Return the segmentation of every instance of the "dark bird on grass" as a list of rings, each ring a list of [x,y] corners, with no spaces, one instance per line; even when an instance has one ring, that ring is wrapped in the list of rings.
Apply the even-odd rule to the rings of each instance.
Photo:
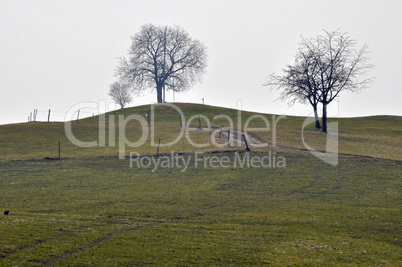
[[[6,210],[6,212],[5,210],[3,214],[5,215],[9,215],[10,211],[8,210]]]

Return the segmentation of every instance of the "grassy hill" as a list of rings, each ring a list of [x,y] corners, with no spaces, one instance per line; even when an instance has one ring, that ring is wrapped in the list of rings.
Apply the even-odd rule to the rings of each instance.
[[[303,143],[301,129],[305,118],[288,116],[277,121],[274,134],[272,114],[261,114],[270,122],[270,130],[251,133],[254,138],[269,143],[270,147],[252,148],[250,157],[261,158],[270,156],[271,160],[285,159],[285,166],[251,167],[234,163],[245,157],[245,145],[232,142],[227,147],[227,135],[218,138],[221,126],[230,127],[228,117],[233,120],[233,129],[244,130],[246,121],[255,113],[234,110],[196,104],[178,104],[186,121],[195,116],[189,127],[198,128],[198,114],[211,120],[218,147],[212,143],[208,122],[202,121],[202,131],[194,129],[174,144],[159,149],[162,158],[175,152],[189,162],[188,168],[167,166],[158,168],[130,165],[130,159],[118,160],[119,149],[123,148],[126,156],[135,151],[144,157],[156,155],[157,147],[152,145],[150,133],[141,147],[119,146],[119,130],[126,124],[124,133],[127,140],[134,142],[141,139],[142,129],[154,130],[155,142],[167,143],[175,140],[180,132],[180,118],[176,110],[165,106],[155,106],[155,121],[143,128],[138,121],[123,121],[133,114],[141,115],[147,123],[147,114],[152,108],[148,105],[116,111],[116,123],[110,112],[105,117],[105,146],[77,147],[68,140],[63,123],[47,123],[35,122],[0,126],[0,208],[11,211],[9,216],[0,216],[0,266],[55,266],[118,265],[128,266],[149,264],[161,266],[174,265],[353,265],[401,266],[401,202],[402,118],[393,116],[330,119],[338,122],[339,146],[339,165],[331,166],[309,153]],[[81,141],[99,141],[99,116],[72,122],[72,134]],[[303,130],[305,142],[315,149],[325,151],[327,137],[310,124]],[[204,152],[203,158],[228,159],[228,168],[196,161],[194,152]],[[249,127],[261,128],[266,124],[261,117],[251,121]],[[61,141],[61,161],[55,160],[58,156],[58,141]],[[201,148],[191,145],[188,138],[197,144],[209,144]]]
[[[62,151],[62,157],[68,158],[110,156],[118,156],[119,147],[119,127],[123,128],[121,116],[125,119],[129,116],[135,114],[143,117],[147,124],[147,114],[151,114],[151,105],[146,105],[112,112],[105,114],[105,122],[100,124],[105,125],[105,145],[89,148],[80,148],[70,142],[67,137],[63,123],[55,123],[36,122],[4,125],[0,126],[0,160],[21,159],[39,159],[58,156],[58,142],[61,141]],[[339,153],[374,157],[388,159],[402,160],[401,134],[402,130],[402,117],[394,116],[373,116],[375,117],[352,118],[338,118],[328,120],[338,122],[339,136]],[[258,137],[261,141],[271,144],[275,141],[278,147],[306,149],[302,137],[302,125],[306,118],[302,117],[288,116],[282,118],[269,114],[259,114],[267,119],[270,129],[262,132],[250,132],[252,136]],[[224,115],[232,119],[234,129],[243,129],[248,119],[256,113],[235,110],[203,105],[178,103],[177,105],[183,112],[184,118],[188,120],[195,115],[195,119],[191,123],[190,127],[198,127],[198,115],[202,115],[211,120],[212,130],[219,130],[222,125],[226,128],[231,127],[227,118],[213,118],[219,115]],[[162,138],[162,144],[174,141],[180,134],[180,119],[179,114],[174,108],[163,106],[155,106],[154,129],[154,144]],[[99,116],[72,122],[72,132],[76,138],[82,141],[99,141]],[[304,128],[304,139],[307,144],[315,149],[325,151],[326,145],[326,135],[315,129],[311,123]],[[201,119],[201,125],[205,131],[190,131],[189,136],[197,145],[210,142],[208,146],[196,151],[213,151],[217,149],[210,141],[210,137],[207,121]],[[125,136],[128,141],[134,142],[140,139],[142,134],[142,127],[139,121],[131,120],[125,127]],[[170,146],[161,148],[161,153],[180,152],[192,152],[196,150],[183,135],[180,141]],[[151,133],[149,132],[145,144],[135,150],[142,154],[156,154],[156,145],[151,146]],[[255,118],[248,124],[249,128],[261,128],[266,127],[266,123],[260,118]],[[114,132],[114,145],[109,141],[110,132]],[[245,148],[245,145],[232,148],[224,148],[220,150]],[[220,139],[216,138],[218,142],[225,143],[224,136]],[[126,145],[127,156],[132,149]],[[115,125],[113,130],[110,126],[110,122]],[[150,131],[151,127],[146,126],[145,129]],[[274,120],[277,120],[276,125],[274,130]],[[260,151],[265,149],[255,149]]]

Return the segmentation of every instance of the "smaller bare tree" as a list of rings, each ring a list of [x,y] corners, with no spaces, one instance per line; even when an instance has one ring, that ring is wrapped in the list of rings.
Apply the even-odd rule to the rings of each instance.
[[[269,79],[264,85],[268,85],[281,91],[280,98],[288,100],[292,104],[298,101],[303,103],[308,101],[313,107],[315,114],[316,124],[316,128],[320,128],[317,112],[317,106],[319,102],[323,105],[322,126],[322,131],[327,133],[327,106],[344,91],[357,92],[365,88],[372,82],[372,78],[359,79],[374,66],[367,63],[368,46],[364,45],[359,51],[355,49],[356,42],[345,33],[325,31],[325,35],[309,39],[302,38],[294,66],[288,66],[284,71],[286,75],[280,76],[271,75]]]
[[[128,84],[123,83],[119,82],[114,82],[114,83],[110,85],[110,87],[108,95],[112,98],[115,103],[120,105],[121,109],[122,109],[128,104],[132,101],[133,97],[132,98],[133,92],[133,91]]]
[[[309,55],[315,67],[310,79],[319,93],[319,102],[323,105],[322,126],[323,132],[327,133],[327,107],[342,91],[358,92],[372,83],[373,78],[359,79],[364,75],[374,66],[367,63],[368,59],[368,47],[366,44],[359,50],[355,49],[356,41],[352,39],[345,33],[341,33],[337,31],[331,32],[325,31],[325,35],[310,39],[303,39],[301,44],[300,53]]]
[[[313,107],[315,119],[315,126],[317,129],[321,129],[318,113],[318,107],[320,96],[319,92],[314,84],[314,80],[311,76],[315,75],[315,70],[316,66],[313,61],[313,56],[300,53],[296,58],[295,65],[289,65],[282,71],[286,74],[282,76],[271,74],[264,86],[271,86],[271,89],[279,90],[280,94],[279,99],[283,101],[287,101],[288,105],[291,106],[298,102],[304,104],[309,103]]]

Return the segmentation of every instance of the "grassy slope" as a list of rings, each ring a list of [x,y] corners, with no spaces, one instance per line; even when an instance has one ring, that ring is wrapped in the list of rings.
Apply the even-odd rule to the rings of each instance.
[[[66,139],[62,123],[35,123],[0,126],[0,185],[2,189],[0,207],[12,210],[10,216],[1,216],[0,264],[8,266],[21,265],[122,265],[147,264],[164,265],[261,264],[266,263],[280,265],[304,264],[315,265],[350,264],[401,265],[401,218],[400,214],[401,162],[401,117],[370,117],[350,119],[339,119],[340,152],[357,156],[341,155],[339,166],[331,167],[307,152],[267,148],[260,149],[251,155],[263,156],[272,150],[286,159],[287,168],[219,168],[191,166],[189,170],[165,168],[154,172],[150,169],[129,168],[129,160],[117,160],[118,147],[76,148]],[[305,118],[289,117],[278,122],[277,144],[284,147],[304,148],[299,130]],[[175,139],[180,127],[177,114],[172,109],[156,109],[155,138],[162,138],[165,142]],[[235,119],[238,111],[199,105],[179,104],[187,117],[201,113],[209,118],[223,113]],[[98,136],[98,120],[95,116],[73,124],[73,132],[82,139],[93,140]],[[325,149],[325,135],[309,127],[305,133],[306,143],[318,149]],[[161,148],[161,153],[178,152],[191,152],[195,150],[185,139],[173,146]],[[126,147],[127,153],[134,150],[144,154],[156,154],[148,139],[144,146],[135,149]],[[190,133],[193,141],[208,142],[209,131]],[[139,139],[138,124],[128,125],[127,135],[130,140]],[[117,112],[144,115],[149,109],[149,105]],[[63,161],[50,161],[43,158],[57,156],[57,143],[61,140]],[[254,134],[268,142],[272,142],[272,131]],[[215,153],[210,156],[230,157],[233,161],[234,153]],[[227,125],[226,120],[211,120],[215,126]],[[252,113],[242,112],[242,125]],[[196,151],[218,150],[213,145]],[[220,150],[240,150],[244,147],[224,148]],[[255,120],[253,126],[261,126],[263,122]],[[266,116],[272,122],[271,115]]]
[[[116,112],[117,124],[114,129],[116,141],[115,145],[110,146],[109,137],[109,121],[113,113],[106,114],[105,118],[106,136],[105,146],[92,148],[80,148],[74,145],[67,139],[64,129],[64,123],[40,123],[42,122],[4,125],[0,127],[0,160],[41,158],[50,157],[56,157],[58,153],[58,141],[62,142],[62,157],[118,156],[119,145],[117,139],[119,135],[119,125],[123,123],[119,116],[127,117],[134,114],[141,115],[146,122],[146,114],[151,110],[150,105],[126,109]],[[373,117],[332,119],[339,123],[339,152],[347,154],[360,155],[389,159],[402,160],[401,134],[402,130],[402,117],[390,116],[377,116]],[[279,120],[276,125],[276,133],[273,128],[273,119],[279,116],[265,115],[270,124],[269,131],[251,133],[264,141],[272,144],[274,134],[277,146],[305,149],[302,139],[301,128],[305,118],[288,116]],[[201,114],[212,120],[213,130],[219,130],[219,126],[230,127],[227,119],[213,119],[218,115],[226,115],[233,119],[233,128],[239,128],[238,120],[240,119],[240,129],[254,113],[242,112],[239,118],[237,110],[201,105],[179,103],[178,105],[183,112],[187,121],[193,116]],[[180,132],[180,120],[177,112],[169,107],[155,107],[154,139],[156,144],[161,137],[163,143],[174,141]],[[99,140],[99,121],[97,116],[71,123],[74,135],[80,140],[85,141]],[[304,129],[305,142],[310,146],[318,150],[325,150],[326,144],[326,135],[314,129],[312,123]],[[131,121],[127,123],[125,134],[128,140],[134,142],[140,139],[142,133],[139,122]],[[162,148],[161,152],[168,153],[172,151],[179,152],[191,152],[195,150],[184,137],[177,144]],[[210,141],[209,133],[206,128],[204,132],[193,132],[189,134],[192,140],[197,143],[210,143],[209,147],[196,150],[216,150]],[[156,147],[151,145],[150,134],[145,144],[134,150],[144,154],[156,154]],[[266,124],[260,119],[254,119],[249,123],[249,127],[263,128]],[[198,119],[194,119],[190,126],[198,127]],[[132,149],[126,145],[127,156]],[[207,123],[202,120],[202,127],[207,128]],[[224,143],[224,140],[217,140]]]

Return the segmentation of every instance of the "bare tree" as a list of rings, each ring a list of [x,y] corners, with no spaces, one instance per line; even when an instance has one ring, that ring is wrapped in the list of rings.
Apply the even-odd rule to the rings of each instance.
[[[186,31],[180,27],[158,26],[152,24],[148,24],[141,27],[141,30],[131,38],[132,42],[127,58],[121,58],[116,74],[122,79],[128,81],[137,93],[149,89],[153,90],[156,89],[158,103],[165,102],[165,89],[178,92],[186,90],[192,85],[200,79],[205,70],[207,58],[206,48],[200,41],[192,39]]]
[[[299,54],[296,58],[294,66],[289,65],[282,71],[286,74],[282,76],[272,74],[268,79],[264,86],[271,86],[271,89],[275,89],[281,91],[279,99],[283,101],[287,101],[290,106],[294,105],[297,102],[304,104],[309,103],[313,107],[315,118],[315,126],[317,129],[321,128],[318,115],[319,92],[317,91],[317,87],[313,84],[314,80],[309,76],[315,74],[316,65],[310,60],[313,58],[303,54]]]
[[[121,109],[122,109],[128,104],[132,101],[132,95],[133,93],[131,88],[127,84],[120,82],[114,82],[114,83],[110,85],[109,94],[109,96],[113,99],[115,103],[120,105]]]
[[[308,99],[313,107],[315,106],[316,128],[318,117],[316,111],[317,100],[323,105],[322,126],[322,131],[327,133],[327,106],[343,91],[348,91],[357,92],[365,88],[372,82],[372,78],[367,78],[359,81],[359,77],[365,74],[373,66],[367,63],[368,46],[364,45],[359,51],[355,49],[356,42],[345,33],[339,33],[338,31],[330,32],[325,31],[325,35],[310,39],[302,38],[298,53],[296,57],[296,64],[285,69],[286,76],[277,76],[271,75],[271,79],[267,84],[273,85],[282,90],[281,98],[288,98],[292,101],[304,101]],[[310,101],[311,97],[314,101]]]

